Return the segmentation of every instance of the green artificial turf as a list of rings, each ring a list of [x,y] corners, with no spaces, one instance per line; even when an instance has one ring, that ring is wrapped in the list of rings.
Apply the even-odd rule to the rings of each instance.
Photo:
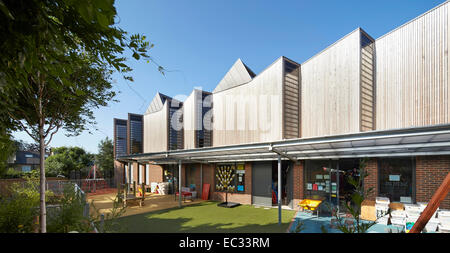
[[[282,210],[282,224],[278,226],[278,209],[274,208],[265,209],[262,207],[257,208],[249,205],[243,205],[233,208],[217,207],[218,202],[213,202],[209,201],[187,206],[180,208],[176,208],[123,217],[118,219],[120,225],[124,232],[139,233],[192,233],[272,233],[285,233],[291,221],[295,214],[295,211],[289,210]]]

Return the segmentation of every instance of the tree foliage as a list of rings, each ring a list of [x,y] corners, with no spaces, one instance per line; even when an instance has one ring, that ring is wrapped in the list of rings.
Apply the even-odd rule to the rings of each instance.
[[[87,170],[93,163],[94,157],[95,156],[85,151],[83,148],[77,147],[61,147],[53,149],[53,155],[49,156],[45,161],[46,173],[48,176],[52,176],[63,175],[67,177],[69,176],[71,171],[80,171]]]
[[[101,172],[105,174],[105,173],[109,175],[113,172],[114,168],[113,146],[113,144],[112,140],[107,137],[103,140],[101,140],[98,146],[98,153],[96,156],[96,163]]]
[[[18,148],[18,142],[13,139],[11,135],[5,132],[1,133],[0,134],[0,148],[1,152],[0,153],[0,178],[1,178],[6,174],[8,167],[8,160],[14,153]]]
[[[133,80],[128,74],[132,69],[126,64],[127,58],[122,55],[129,49],[133,58],[152,60],[148,52],[153,45],[147,41],[145,36],[138,34],[130,35],[115,24],[116,12],[114,1],[68,0],[0,0],[0,7],[1,36],[0,41],[0,114],[14,123],[7,127],[25,131],[39,143],[40,138],[37,126],[41,123],[47,127],[42,135],[47,140],[46,145],[50,142],[53,135],[62,127],[71,135],[76,135],[87,129],[87,125],[95,124],[92,109],[104,106],[113,99],[115,92],[111,91],[111,73],[116,70],[123,75],[125,79]],[[42,117],[44,122],[39,122]]]
[[[90,0],[0,0],[0,67],[0,128],[9,132],[17,130],[24,131],[40,144],[41,157],[43,157],[45,149],[59,129],[65,129],[69,135],[78,135],[96,122],[92,110],[107,105],[115,96],[112,86],[111,74],[117,70],[125,79],[133,81],[129,73],[132,69],[127,65],[126,53],[130,53],[135,60],[143,59],[154,62],[148,54],[153,45],[147,41],[145,36],[138,34],[130,35],[115,23],[117,15],[113,0],[94,1]],[[41,231],[46,233],[45,196],[44,188],[45,176],[43,160],[41,160]],[[163,73],[162,67],[158,66],[159,70]]]

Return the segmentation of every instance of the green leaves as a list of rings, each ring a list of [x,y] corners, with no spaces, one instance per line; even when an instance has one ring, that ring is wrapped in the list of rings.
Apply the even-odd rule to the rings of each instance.
[[[98,148],[98,153],[96,156],[96,163],[98,167],[103,173],[112,174],[114,167],[113,146],[113,144],[112,140],[107,137],[99,143]]]
[[[0,0],[0,11],[2,11],[4,15],[8,18],[12,20],[14,20],[14,18],[10,11],[9,10],[3,2],[4,1]]]
[[[67,177],[69,176],[71,171],[79,171],[86,170],[86,171],[90,168],[90,164],[93,162],[94,156],[88,153],[83,149],[79,147],[59,147],[52,150],[54,153],[53,155],[48,157],[45,161],[46,168],[46,172],[48,175],[55,176],[61,174]]]

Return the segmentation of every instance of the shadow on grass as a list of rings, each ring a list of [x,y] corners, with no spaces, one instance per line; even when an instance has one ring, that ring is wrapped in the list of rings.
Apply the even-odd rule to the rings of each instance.
[[[277,210],[259,210],[251,206],[242,206],[234,208],[229,208],[217,207],[218,202],[201,202],[203,203],[193,204],[181,208],[174,208],[123,217],[118,220],[122,228],[123,232],[140,233],[285,233],[290,223],[293,214],[285,212],[282,220],[282,224],[278,225],[278,221]]]

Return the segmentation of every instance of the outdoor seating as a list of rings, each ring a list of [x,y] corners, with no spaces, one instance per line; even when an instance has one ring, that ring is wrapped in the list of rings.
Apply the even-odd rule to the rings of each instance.
[[[188,187],[181,187],[181,195],[184,202],[188,196],[189,198],[189,199],[193,200],[193,196],[194,197],[196,196],[196,192],[190,191],[192,190]],[[176,192],[175,195],[175,201],[177,198],[178,195],[179,197],[179,192]]]

